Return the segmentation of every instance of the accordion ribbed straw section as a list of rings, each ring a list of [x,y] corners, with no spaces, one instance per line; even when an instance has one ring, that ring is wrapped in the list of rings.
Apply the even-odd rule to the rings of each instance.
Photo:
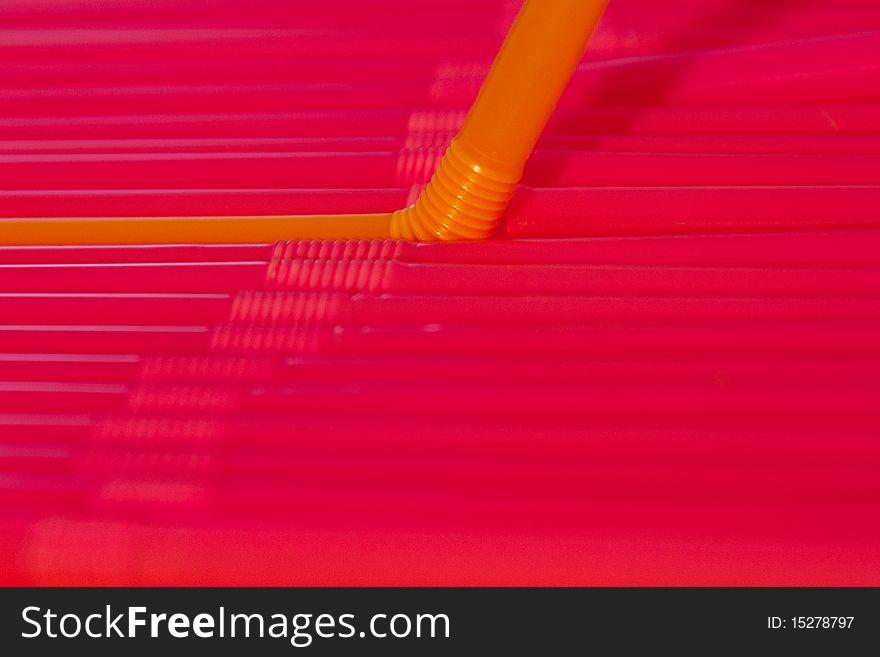
[[[414,205],[393,215],[391,227],[392,237],[423,241],[487,238],[494,232],[521,177],[525,163],[568,82],[605,7],[607,0],[527,0],[516,20],[460,132],[455,138],[427,187]]]

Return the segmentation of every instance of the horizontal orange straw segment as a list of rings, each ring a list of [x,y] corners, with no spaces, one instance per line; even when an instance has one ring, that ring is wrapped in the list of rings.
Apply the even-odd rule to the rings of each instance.
[[[60,218],[0,219],[0,243],[8,245],[107,245],[181,243],[255,243],[291,239],[380,239],[389,237],[390,214],[379,213],[358,215],[337,215],[202,217],[94,218]]]
[[[284,217],[65,218],[0,220],[0,243],[10,245],[72,244],[205,243],[250,243],[289,239],[354,239],[399,238],[425,241],[487,238],[494,231],[521,178],[526,161],[577,64],[608,0],[526,0],[500,51],[460,133],[452,141],[437,171],[414,205],[391,214],[288,216]]]

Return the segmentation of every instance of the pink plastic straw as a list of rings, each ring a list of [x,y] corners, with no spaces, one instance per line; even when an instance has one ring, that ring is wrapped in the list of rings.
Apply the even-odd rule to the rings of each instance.
[[[499,240],[483,243],[396,243],[393,248],[382,252],[384,257],[412,263],[428,263],[432,262],[498,264],[607,264],[684,265],[709,267],[746,266],[765,268],[793,267],[810,269],[824,267],[853,268],[878,266],[877,250],[880,246],[880,228],[720,234],[697,234],[669,236],[622,236],[574,239],[536,240]],[[278,257],[350,257],[370,251],[366,248],[334,248],[335,242],[307,242],[279,242],[274,249]]]
[[[225,321],[233,303],[230,294],[20,294],[0,293],[0,324],[66,324],[75,323],[85,318],[97,325],[170,325],[183,323],[201,325]]]
[[[500,296],[421,296],[409,294],[357,295],[350,297],[329,294],[319,296],[262,292],[247,292],[236,295],[229,319],[234,322],[276,325],[304,322],[351,325],[426,325],[442,316],[444,325],[467,324],[506,326],[514,316],[520,325],[619,325],[642,322],[674,322],[682,317],[701,322],[722,322],[749,319],[756,321],[789,318],[828,320],[847,318],[853,321],[880,319],[880,289],[873,294],[858,298],[800,297],[787,298],[725,297],[658,297],[635,300],[631,297],[583,296],[546,297],[522,295]],[[45,321],[39,310],[29,312],[24,300],[15,300],[16,312],[22,313],[20,321]],[[205,318],[209,313],[207,301],[198,301],[200,305],[178,316],[189,321]],[[66,313],[63,305],[51,301],[60,319],[77,317],[77,312]],[[110,317],[127,316],[124,310],[105,308]],[[155,322],[166,317],[165,312],[156,314]],[[2,296],[0,298],[0,318],[4,317]],[[172,303],[163,306],[169,316]],[[72,300],[68,307],[73,311],[76,306]]]
[[[7,190],[42,189],[50,179],[56,189],[83,190],[108,189],[209,189],[240,188],[361,189],[404,188],[428,182],[441,156],[439,151],[427,154],[417,151],[366,153],[264,153],[57,154],[0,155],[0,175]],[[537,187],[722,185],[729,186],[756,185],[880,185],[880,155],[738,155],[581,152],[539,150],[532,155],[523,178],[524,184]],[[328,207],[323,212],[333,212],[336,208]]]
[[[251,353],[255,354],[292,353],[369,357],[431,353],[439,357],[454,354],[508,359],[511,353],[540,355],[544,357],[575,353],[579,358],[608,359],[642,359],[660,354],[675,354],[682,359],[703,359],[709,356],[741,357],[745,355],[780,358],[803,358],[807,355],[861,358],[876,358],[880,352],[880,337],[874,327],[865,325],[804,326],[802,322],[794,322],[789,325],[706,327],[652,326],[625,330],[598,328],[553,329],[513,328],[500,333],[495,327],[477,328],[453,328],[438,331],[432,325],[418,330],[389,327],[343,327],[281,332],[275,329],[256,326],[231,326],[216,330],[212,338],[213,348],[228,353]]]
[[[66,264],[0,265],[0,292],[97,292],[138,293],[142,292],[221,293],[244,288],[260,288],[264,282],[266,267],[264,262],[242,262],[162,263]]]
[[[759,229],[771,230],[839,226],[877,226],[876,209],[880,203],[880,186],[859,187],[752,187],[584,188],[518,190],[508,212],[507,234],[512,237],[557,237],[611,234],[713,232],[728,230],[743,231]]]
[[[41,217],[56,217],[62,214],[67,217],[184,216],[284,216],[292,214],[323,214],[329,212],[340,214],[388,212],[406,205],[409,189],[223,189],[85,190],[79,189],[57,190],[34,189],[30,190],[0,191],[0,218]]]
[[[319,153],[340,154],[347,158],[356,153],[406,156],[408,152],[420,153],[426,158],[433,148],[442,153],[450,137],[445,133],[422,133],[410,136],[317,138],[270,137],[103,139],[76,139],[62,140],[12,139],[0,141],[0,155],[34,155],[167,154],[174,155],[211,153],[259,155],[265,153],[281,153],[290,156],[303,154],[313,158]],[[568,134],[564,133],[546,133],[539,141],[532,158],[547,155],[549,151],[567,151],[660,153],[846,155],[880,155],[880,136],[851,134],[761,135]]]
[[[18,139],[248,138],[257,137],[327,138],[406,135],[420,140],[430,134],[433,145],[438,131],[452,137],[464,120],[465,110],[412,109],[383,109],[358,111],[330,109],[324,111],[228,112],[211,111],[191,113],[169,110],[152,113],[62,115],[47,117],[0,117],[0,139]],[[880,134],[876,118],[880,104],[869,99],[845,103],[821,102],[788,106],[744,106],[736,104],[710,107],[688,106],[636,107],[629,106],[581,107],[560,111],[550,118],[545,134],[665,134],[688,135],[745,134],[763,135],[840,134]]]

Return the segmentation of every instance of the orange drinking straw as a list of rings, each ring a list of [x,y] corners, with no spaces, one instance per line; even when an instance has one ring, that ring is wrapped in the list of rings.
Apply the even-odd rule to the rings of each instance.
[[[230,244],[263,243],[289,239],[383,239],[389,237],[390,214],[366,214],[362,215],[326,215],[231,217],[63,218],[0,219],[0,243],[7,245],[107,245],[146,244]]]
[[[414,205],[394,213],[273,217],[51,218],[0,220],[0,242],[6,245],[188,243],[240,243],[295,239],[354,239],[399,238],[424,241],[435,240],[485,239],[494,231],[520,179],[526,161],[577,64],[608,0],[526,0],[500,51],[461,131],[453,140],[432,179]]]
[[[608,0],[527,0],[514,23],[460,132],[453,140],[431,181],[413,206],[393,214],[391,228],[392,237],[416,240],[482,239],[489,236],[497,225],[522,175],[524,165],[583,53],[587,42],[604,10]]]

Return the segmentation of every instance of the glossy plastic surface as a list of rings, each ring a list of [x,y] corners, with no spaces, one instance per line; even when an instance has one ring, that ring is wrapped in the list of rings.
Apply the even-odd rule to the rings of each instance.
[[[498,239],[420,243],[389,240],[298,240],[232,244],[0,246],[0,580],[3,584],[678,585],[880,585],[880,389],[880,233],[876,176],[880,131],[873,49],[880,18],[876,0],[669,0],[613,0],[537,146]],[[11,219],[66,217],[246,217],[389,212],[413,202],[473,101],[521,2],[486,1],[218,0],[209,4],[177,0],[7,1],[0,3],[0,216]],[[71,233],[70,241],[100,240],[106,232]]]

